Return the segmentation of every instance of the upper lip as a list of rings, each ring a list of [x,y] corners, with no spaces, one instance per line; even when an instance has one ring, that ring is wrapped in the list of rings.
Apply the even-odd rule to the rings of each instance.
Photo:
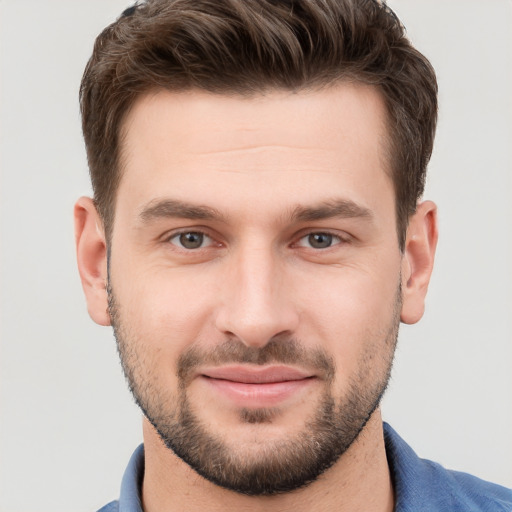
[[[312,377],[312,373],[306,371],[291,367],[279,365],[260,367],[240,365],[224,366],[207,368],[200,371],[201,375],[211,378],[243,383],[256,384],[260,384],[299,380]]]

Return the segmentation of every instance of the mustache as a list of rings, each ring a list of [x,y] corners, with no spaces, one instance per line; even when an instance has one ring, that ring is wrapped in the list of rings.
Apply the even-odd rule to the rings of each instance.
[[[179,358],[177,364],[177,375],[180,383],[186,385],[199,366],[219,366],[232,363],[262,365],[273,363],[278,364],[295,365],[314,371],[326,381],[332,381],[335,374],[335,365],[334,360],[323,348],[306,348],[298,340],[291,338],[286,339],[275,337],[262,347],[249,347],[237,339],[229,339],[211,349],[207,350],[194,346],[185,351]]]

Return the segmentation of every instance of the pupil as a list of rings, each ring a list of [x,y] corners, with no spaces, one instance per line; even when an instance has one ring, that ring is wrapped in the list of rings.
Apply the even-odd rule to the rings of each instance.
[[[318,233],[309,235],[309,242],[312,247],[321,249],[330,247],[332,243],[332,235],[325,233]]]
[[[203,240],[203,234],[192,232],[187,233],[180,234],[180,242],[182,246],[188,249],[195,249],[201,247]]]

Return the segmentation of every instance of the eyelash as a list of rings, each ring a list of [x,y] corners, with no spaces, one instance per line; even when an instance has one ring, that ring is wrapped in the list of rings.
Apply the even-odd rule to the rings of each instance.
[[[213,238],[205,232],[201,230],[184,230],[172,234],[172,235],[166,238],[167,242],[177,246],[180,250],[191,251],[197,250],[204,249],[203,244],[205,238],[209,239],[214,242]],[[176,243],[171,242],[175,239],[178,239],[185,235],[198,235],[202,237],[201,246],[196,248],[189,248],[181,246],[181,247]],[[211,242],[208,246],[212,245]]]
[[[177,247],[181,250],[189,252],[202,250],[212,245],[222,246],[222,244],[218,242],[216,243],[214,238],[204,231],[199,229],[194,230],[184,230],[174,233],[170,236],[166,237],[165,241]],[[324,251],[336,246],[348,243],[349,241],[347,237],[343,237],[339,234],[336,234],[329,231],[316,230],[301,234],[297,241],[292,244],[292,247],[301,247],[318,251]],[[198,235],[202,237],[200,246],[191,248],[183,247],[183,243],[173,243],[173,240],[183,236],[184,235]],[[327,247],[312,247],[311,244],[307,245],[303,245],[301,242],[311,236],[324,236],[329,238],[331,242]],[[208,245],[204,246],[203,245],[205,238],[211,241]]]

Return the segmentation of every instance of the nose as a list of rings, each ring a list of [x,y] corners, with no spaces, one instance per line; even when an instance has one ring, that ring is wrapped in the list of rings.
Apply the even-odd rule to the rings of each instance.
[[[216,326],[224,335],[237,338],[247,346],[257,348],[261,347],[277,336],[290,336],[297,330],[299,315],[292,296],[293,292],[288,285],[283,261],[270,249],[253,246],[237,252],[230,260],[225,278],[220,285],[220,294],[216,319]]]

